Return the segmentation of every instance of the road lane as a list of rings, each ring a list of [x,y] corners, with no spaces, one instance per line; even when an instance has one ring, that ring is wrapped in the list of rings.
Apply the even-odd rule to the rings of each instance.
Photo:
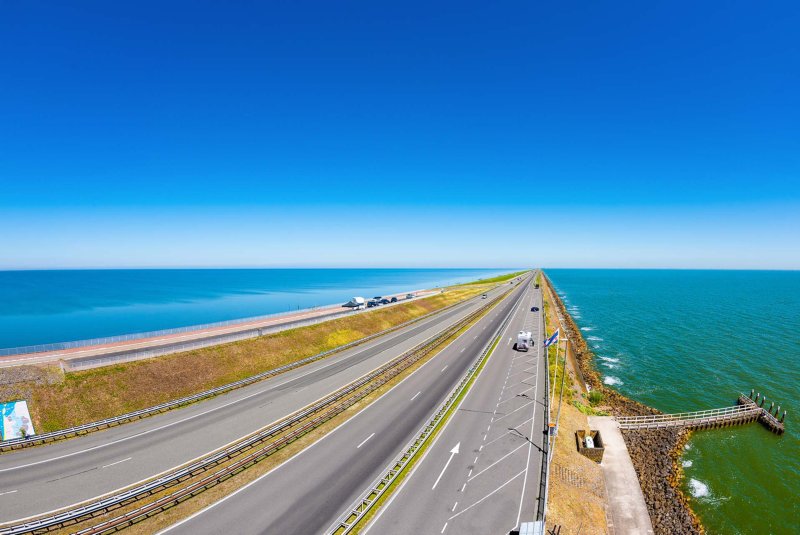
[[[525,289],[517,287],[511,296],[498,305],[494,310],[387,393],[335,430],[290,460],[236,492],[186,520],[169,528],[170,535],[216,533],[230,530],[243,535],[266,533],[319,533],[324,531],[386,467],[438,408],[490,340],[496,329],[513,310]],[[372,438],[360,448],[355,448],[362,439],[373,433]],[[446,365],[445,372],[438,371]]]
[[[531,331],[535,344],[529,352],[514,351],[513,343],[499,344],[472,389],[440,435],[399,489],[367,527],[365,533],[386,535],[411,533],[506,534],[522,522],[535,520],[544,439],[545,354],[542,349],[541,312],[530,312],[533,306],[541,307],[541,292],[535,289],[527,297],[521,314],[516,315],[501,339],[514,338],[519,330]],[[452,459],[452,465],[437,479],[438,470]],[[461,454],[452,457],[453,444],[459,444]]]
[[[9,492],[0,503],[0,523],[16,520],[67,506],[128,486],[185,463],[249,434],[311,403],[397,356],[486,303],[478,298],[379,339],[278,376],[187,407],[78,438],[45,446],[15,451],[0,455],[0,493]],[[130,461],[104,469],[100,468],[129,457]],[[498,294],[503,291],[502,286],[491,293]]]

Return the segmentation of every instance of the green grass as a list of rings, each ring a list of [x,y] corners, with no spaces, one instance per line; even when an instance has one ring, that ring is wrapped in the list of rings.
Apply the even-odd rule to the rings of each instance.
[[[465,285],[484,284],[504,282],[522,275],[528,273],[529,269],[524,271],[520,271],[487,279],[482,279],[464,284]]]
[[[581,412],[584,414],[592,416],[606,416],[610,414],[606,411],[598,410],[590,406],[585,405],[578,400],[574,400],[570,403],[574,406]]]

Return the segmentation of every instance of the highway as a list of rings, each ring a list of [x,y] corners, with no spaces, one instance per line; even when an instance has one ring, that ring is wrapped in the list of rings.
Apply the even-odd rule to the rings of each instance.
[[[394,358],[482,306],[486,302],[478,297],[419,322],[364,344],[269,379],[184,408],[62,442],[0,454],[0,523],[7,523],[73,505],[145,480],[211,452],[254,432],[302,408]],[[507,289],[502,286],[488,293],[498,295]]]
[[[83,369],[170,354],[197,348],[212,346],[321,322],[356,313],[367,313],[367,310],[356,311],[344,309],[339,305],[329,305],[324,307],[280,314],[268,318],[245,320],[226,325],[207,326],[183,332],[164,334],[127,340],[55,350],[0,356],[0,368],[14,367],[26,365],[64,362],[69,369]],[[419,298],[438,292],[431,290],[418,290],[413,293]],[[396,306],[406,301],[402,294],[396,294],[400,301],[385,306]]]
[[[527,298],[523,310],[513,321],[479,378],[433,446],[428,449],[424,458],[373,520],[364,533],[387,535],[412,533],[507,534],[522,523],[535,521],[539,496],[546,421],[544,398],[547,394],[546,383],[545,352],[543,348],[541,292],[537,290]],[[528,353],[513,350],[517,331],[524,329],[533,332],[534,346]],[[539,312],[530,312],[533,306],[540,308]]]
[[[521,325],[527,315],[525,307],[530,301],[532,278],[528,278],[488,314],[400,383],[338,428],[291,459],[228,496],[162,532],[172,535],[217,533],[231,531],[241,534],[284,533],[324,533],[350,505],[364,491],[429,419],[460,380],[507,317],[514,313],[513,325]],[[404,530],[404,533],[431,533],[430,527],[423,522],[424,529]],[[492,356],[489,363],[500,362]]]

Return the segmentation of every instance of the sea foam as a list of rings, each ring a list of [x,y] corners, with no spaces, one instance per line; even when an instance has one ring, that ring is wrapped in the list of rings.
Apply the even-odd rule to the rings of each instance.
[[[710,494],[709,487],[704,483],[698,480],[691,478],[688,483],[691,495],[696,498],[706,497]]]
[[[612,376],[605,376],[603,382],[607,385],[620,385],[624,384],[619,378]]]

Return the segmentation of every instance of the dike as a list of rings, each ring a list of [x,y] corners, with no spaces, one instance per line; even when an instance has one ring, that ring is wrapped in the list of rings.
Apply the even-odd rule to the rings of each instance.
[[[691,534],[704,534],[705,530],[681,489],[683,474],[679,461],[682,451],[689,438],[689,430],[670,430],[621,431],[639,480],[656,535]],[[551,295],[567,324],[567,335],[572,344],[572,349],[584,380],[591,390],[602,391],[605,403],[613,416],[627,416],[659,414],[658,410],[633,400],[604,384],[595,366],[594,355],[584,339],[578,326],[571,317],[546,274],[542,272]]]

